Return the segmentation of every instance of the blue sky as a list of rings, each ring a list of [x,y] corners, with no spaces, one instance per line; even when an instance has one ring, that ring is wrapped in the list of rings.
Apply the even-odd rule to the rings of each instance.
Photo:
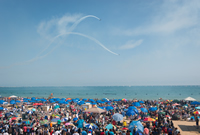
[[[134,85],[200,85],[200,60],[199,62],[200,54],[200,1],[198,0],[170,0],[166,1],[154,0],[150,1],[132,0],[121,1],[121,0],[110,1],[104,0],[99,1],[89,0],[84,1],[82,0],[71,1],[61,0],[59,2],[52,0],[31,0],[27,1],[23,0],[19,1],[13,0],[0,0],[0,86],[75,86]],[[96,18],[91,16],[80,21],[81,18],[88,15],[92,15],[101,19],[100,21]],[[101,46],[105,46],[107,50]],[[116,55],[112,53],[121,54]]]

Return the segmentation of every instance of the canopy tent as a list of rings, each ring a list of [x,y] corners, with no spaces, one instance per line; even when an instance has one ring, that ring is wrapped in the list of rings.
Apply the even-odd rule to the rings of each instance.
[[[11,96],[9,97],[11,98],[17,98],[17,96],[13,95]]]
[[[131,132],[133,133],[133,130],[135,126],[138,128],[136,129],[142,132],[144,131],[144,127],[140,121],[132,121],[129,126],[130,127],[128,127]]]
[[[188,97],[184,99],[187,101],[195,101],[197,100],[191,97]]]
[[[97,107],[94,107],[89,109],[88,109],[83,112],[89,112],[98,113],[102,113],[107,111]]]

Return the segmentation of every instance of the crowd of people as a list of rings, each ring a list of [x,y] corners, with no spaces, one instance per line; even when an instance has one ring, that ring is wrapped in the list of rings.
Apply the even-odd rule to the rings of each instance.
[[[3,97],[0,103],[1,108],[0,111],[1,120],[0,118],[0,135],[70,135],[179,135],[181,134],[177,127],[174,127],[173,120],[195,120],[198,128],[199,119],[198,115],[199,115],[198,111],[195,105],[191,105],[191,102],[186,101],[154,100],[128,100],[124,99],[120,100],[104,99],[99,100],[97,99],[60,99],[56,98],[40,100],[36,98],[16,98],[14,99]],[[103,113],[88,112],[86,107],[98,108]],[[6,105],[5,102],[10,103],[12,102],[12,104]],[[48,106],[48,109],[44,109],[44,106]],[[116,115],[118,119],[112,116]],[[34,104],[37,102],[38,104]]]

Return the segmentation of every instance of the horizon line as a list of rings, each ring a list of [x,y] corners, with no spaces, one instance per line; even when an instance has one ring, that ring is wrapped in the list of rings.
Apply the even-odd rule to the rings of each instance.
[[[191,85],[70,85],[66,86],[68,85],[58,86],[0,86],[0,88],[5,87],[128,87],[143,86],[200,86],[200,84],[195,85],[195,84]]]

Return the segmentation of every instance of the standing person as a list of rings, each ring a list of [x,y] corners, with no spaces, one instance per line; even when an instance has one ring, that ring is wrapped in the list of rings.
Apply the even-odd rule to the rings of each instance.
[[[197,116],[195,118],[197,129],[199,128],[199,120]]]

